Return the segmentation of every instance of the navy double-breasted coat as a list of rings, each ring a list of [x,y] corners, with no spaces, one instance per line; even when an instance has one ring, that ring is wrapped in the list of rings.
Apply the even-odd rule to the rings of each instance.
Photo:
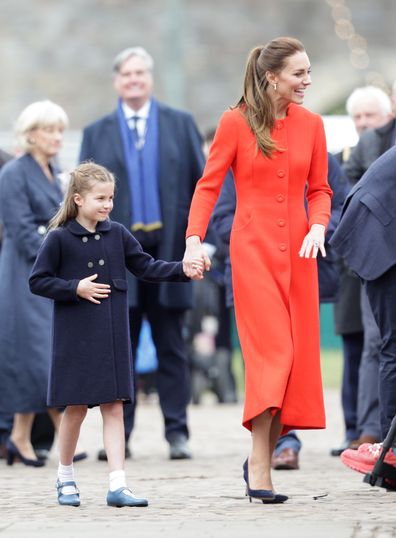
[[[170,281],[190,281],[183,273],[181,262],[167,262],[154,259],[143,251],[139,243],[123,225],[111,221],[99,222],[94,234],[84,228],[74,219],[65,225],[50,232],[40,249],[29,280],[30,288],[33,293],[54,299],[53,350],[48,391],[48,406],[61,406],[77,404],[92,406],[117,400],[129,400],[133,399],[132,358],[129,330],[126,268],[139,279],[153,282]],[[79,280],[98,273],[97,282],[111,285],[111,295],[97,304],[78,297],[76,291]]]
[[[51,302],[47,299],[35,296],[30,292],[28,281],[35,257],[43,240],[48,222],[57,210],[62,199],[61,187],[57,179],[50,182],[35,159],[30,154],[26,154],[9,162],[2,169],[0,179],[0,217],[3,227],[3,240],[0,258],[0,408],[2,412],[13,413],[42,412],[46,410],[46,397],[51,349],[51,334],[50,330],[52,311]]]

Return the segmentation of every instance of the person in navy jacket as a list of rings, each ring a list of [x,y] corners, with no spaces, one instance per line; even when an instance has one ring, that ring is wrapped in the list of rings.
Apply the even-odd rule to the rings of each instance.
[[[13,425],[6,446],[7,463],[11,465],[17,459],[30,466],[44,466],[44,460],[37,457],[31,442],[32,427],[35,416],[41,419],[41,439],[47,448],[51,447],[54,428],[58,428],[61,416],[59,410],[46,408],[46,394],[51,345],[51,334],[47,327],[51,324],[51,305],[49,301],[31,294],[28,284],[29,275],[37,252],[42,242],[49,221],[58,209],[63,197],[57,169],[54,163],[62,144],[64,130],[68,123],[67,115],[60,106],[47,100],[30,103],[17,118],[15,131],[21,156],[8,161],[2,168],[0,176],[0,219],[3,229],[3,239],[0,260],[0,412],[2,416],[9,415],[13,418]]]
[[[103,421],[104,439],[110,470],[110,485],[106,504],[113,506],[147,506],[147,500],[136,498],[127,487],[124,469],[124,451],[123,402],[130,402],[133,397],[133,374],[129,327],[126,268],[138,278],[150,282],[177,281],[186,282],[190,279],[184,274],[182,262],[168,262],[154,259],[143,251],[139,243],[124,226],[108,219],[113,204],[114,177],[103,167],[90,162],[78,166],[73,173],[63,206],[51,222],[51,229],[40,249],[29,279],[30,289],[34,293],[54,300],[53,347],[48,393],[48,406],[65,407],[59,434],[60,461],[57,486],[59,504],[80,505],[79,495],[74,481],[73,458],[81,424],[89,407],[100,405]],[[189,275],[193,278],[202,278],[202,265],[197,262],[198,270]]]
[[[91,159],[109,169],[117,179],[117,188],[112,215],[113,220],[121,223],[134,234],[147,253],[165,260],[183,259],[185,244],[184,237],[189,209],[196,183],[202,174],[204,163],[201,135],[191,114],[168,106],[153,97],[153,59],[142,47],[133,47],[121,51],[113,62],[113,84],[119,99],[117,109],[84,128],[79,162]],[[170,446],[170,459],[191,458],[188,442],[187,405],[191,397],[190,380],[190,367],[186,352],[183,330],[186,310],[193,307],[193,293],[192,282],[184,285],[168,282],[153,284],[141,283],[132,275],[128,275],[130,315],[134,321],[130,329],[134,356],[138,344],[142,320],[146,317],[150,324],[158,359],[157,388],[165,426],[165,436]],[[133,427],[136,401],[124,407],[125,435],[128,444]],[[101,449],[98,459],[106,459],[106,454]],[[127,444],[126,455],[130,455]]]
[[[381,433],[383,440],[389,430],[391,422],[396,413],[396,229],[396,191],[395,187],[396,147],[394,146],[385,153],[371,165],[361,179],[352,189],[346,199],[339,224],[330,242],[339,255],[344,257],[350,268],[361,278],[380,332],[382,343],[379,359],[379,394]],[[346,465],[363,472],[368,472],[367,464],[374,466],[380,452],[376,444],[364,444],[357,450],[346,449],[340,456]],[[392,462],[396,466],[396,456]]]

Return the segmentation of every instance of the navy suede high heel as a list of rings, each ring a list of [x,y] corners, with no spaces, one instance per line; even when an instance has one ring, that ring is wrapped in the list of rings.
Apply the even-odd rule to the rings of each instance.
[[[249,485],[248,460],[247,458],[243,465],[243,476],[246,483],[246,496],[248,496],[251,503],[253,498],[259,499],[265,504],[279,504],[284,502],[289,498],[286,495],[276,494],[271,490],[251,489]]]
[[[45,461],[38,459],[37,460],[25,458],[20,452],[14,443],[9,439],[6,444],[7,456],[7,465],[13,465],[15,458],[18,458],[25,466],[41,467],[45,465]]]

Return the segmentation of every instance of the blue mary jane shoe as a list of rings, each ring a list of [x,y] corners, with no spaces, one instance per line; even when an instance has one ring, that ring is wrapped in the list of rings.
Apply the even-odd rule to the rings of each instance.
[[[108,491],[107,496],[107,505],[115,507],[148,507],[148,500],[143,498],[138,498],[132,495],[125,493],[126,490],[132,494],[130,489],[126,487],[122,487],[114,491]]]
[[[58,480],[56,484],[57,491],[58,495],[58,504],[68,506],[73,506],[77,507],[80,506],[80,502],[79,491],[74,481],[61,482]],[[75,487],[75,493],[69,494],[63,494],[63,488],[67,486]]]

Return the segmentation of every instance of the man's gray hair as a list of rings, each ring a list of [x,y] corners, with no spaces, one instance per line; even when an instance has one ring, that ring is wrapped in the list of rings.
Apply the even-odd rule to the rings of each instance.
[[[375,99],[384,116],[391,114],[392,110],[390,98],[383,90],[377,87],[371,85],[363,87],[357,88],[353,91],[349,97],[346,102],[346,109],[349,116],[353,116],[353,110],[356,104],[363,99]]]
[[[142,59],[146,64],[148,70],[152,71],[154,66],[154,62],[152,56],[142,47],[132,47],[125,49],[118,54],[115,58],[113,62],[113,73],[118,73],[120,70],[122,65],[126,61],[131,57],[136,56]]]

